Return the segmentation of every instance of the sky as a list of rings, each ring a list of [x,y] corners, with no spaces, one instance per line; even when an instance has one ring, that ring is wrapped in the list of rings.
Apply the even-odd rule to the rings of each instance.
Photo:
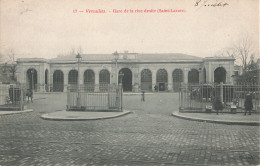
[[[242,40],[243,36],[248,35],[253,44],[256,56],[259,56],[259,0],[167,0],[78,0],[0,0],[0,48],[1,54],[6,55],[12,50],[17,58],[44,58],[48,59],[67,54],[73,49],[85,54],[111,54],[116,51],[121,52],[126,51],[140,53],[182,53],[202,57],[214,56],[218,52],[226,47],[230,47]],[[166,12],[160,13],[158,9],[164,9],[181,10],[184,12]],[[107,13],[86,13],[86,9],[93,10],[102,10]],[[144,9],[155,9],[154,13],[144,13]],[[143,10],[143,13],[136,13],[136,10]],[[213,7],[215,3],[223,5]],[[114,8],[118,13],[113,12]],[[194,5],[198,2],[198,7]],[[117,11],[122,10],[122,14]],[[125,14],[125,9],[128,10]]]

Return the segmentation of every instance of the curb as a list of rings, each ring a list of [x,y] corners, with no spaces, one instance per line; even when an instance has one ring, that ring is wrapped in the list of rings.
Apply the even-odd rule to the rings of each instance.
[[[27,109],[23,111],[22,111],[0,111],[1,112],[0,115],[0,116],[7,115],[16,114],[20,114],[24,113],[33,112],[33,109]],[[4,114],[1,114],[2,113]]]
[[[143,94],[139,92],[133,93],[126,93],[128,92],[122,94],[128,96],[133,95],[141,95]],[[155,93],[145,93],[145,95],[153,95]]]
[[[260,122],[255,121],[251,122],[253,121],[227,121],[217,120],[207,119],[197,118],[185,116],[179,115],[173,112],[172,115],[172,116],[182,119],[194,121],[205,122],[214,123],[221,124],[236,125],[241,125],[256,126],[260,126]]]
[[[97,120],[110,119],[119,117],[124,116],[128,114],[133,113],[132,111],[126,111],[122,113],[114,116],[101,117],[93,118],[77,118],[79,119],[73,118],[59,118],[51,117],[47,117],[48,114],[44,114],[40,117],[45,120],[60,121],[86,121]]]

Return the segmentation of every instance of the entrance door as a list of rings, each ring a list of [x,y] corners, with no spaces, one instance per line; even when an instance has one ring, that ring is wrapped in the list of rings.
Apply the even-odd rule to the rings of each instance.
[[[53,74],[53,92],[63,92],[64,86],[64,76],[62,71],[60,70],[56,70]]]
[[[127,68],[124,68],[120,70],[119,72],[120,74],[119,73],[119,80],[118,78],[119,84],[122,80],[123,91],[132,91],[132,74],[131,70]],[[121,79],[120,81],[120,78],[121,77],[123,77]],[[120,76],[120,75],[122,75],[122,76]]]
[[[165,91],[165,83],[159,83],[159,91]]]
[[[27,72],[27,78],[29,85],[29,87],[28,88],[34,91],[37,91],[37,84],[38,86],[37,77],[37,71],[35,69],[31,68],[32,69],[28,69]]]

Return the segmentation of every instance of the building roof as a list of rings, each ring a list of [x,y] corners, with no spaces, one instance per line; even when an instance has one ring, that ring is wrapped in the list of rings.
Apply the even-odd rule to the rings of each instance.
[[[130,57],[131,56],[135,56],[135,60],[141,60],[139,61],[146,60],[156,61],[161,60],[201,60],[202,58],[194,56],[178,53],[147,53],[143,54],[133,53],[119,53],[119,57],[121,55],[126,55]],[[113,54],[81,54],[82,60],[85,61],[110,61],[114,60],[114,58]],[[59,56],[55,58],[51,59],[51,61],[75,61],[76,59],[76,55],[69,55],[65,56]]]
[[[119,55],[119,59],[117,60],[124,62],[128,62],[151,63],[164,62],[162,63],[175,62],[192,62],[199,63],[205,61],[234,61],[234,58],[228,57],[209,57],[203,58],[195,56],[179,53],[131,53],[126,52],[122,53],[118,53]],[[50,63],[73,63],[77,62],[76,55],[70,55],[58,56],[55,58],[49,60],[42,58],[21,58],[17,60],[18,63],[22,62],[31,63],[39,62]],[[113,54],[80,54],[83,62],[98,63],[109,63],[114,62],[115,58]]]

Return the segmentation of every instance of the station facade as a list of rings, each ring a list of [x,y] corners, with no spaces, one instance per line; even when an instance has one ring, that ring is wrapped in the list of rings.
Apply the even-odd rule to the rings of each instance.
[[[102,91],[107,85],[111,84],[122,83],[124,91],[136,92],[143,91],[171,91],[178,92],[181,84],[194,83],[194,84],[203,83],[233,83],[232,75],[234,74],[234,58],[228,57],[208,57],[204,58],[178,53],[167,53],[163,54],[159,53],[153,54],[144,54],[123,52],[125,53],[118,53],[116,60],[113,54],[81,54],[82,59],[79,62],[75,55],[67,56],[61,56],[53,59],[33,58],[21,58],[17,60],[18,68],[17,73],[17,79],[19,83],[24,84],[29,88],[39,92],[66,92],[68,87],[78,85],[88,87],[94,91]]]

